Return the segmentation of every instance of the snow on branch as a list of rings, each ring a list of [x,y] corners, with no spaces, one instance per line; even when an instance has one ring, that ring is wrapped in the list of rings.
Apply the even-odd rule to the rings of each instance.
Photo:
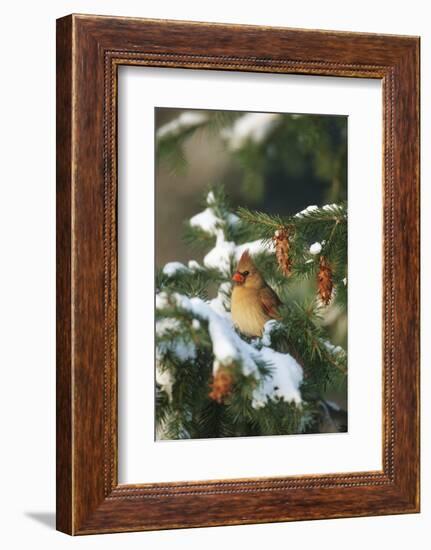
[[[171,138],[176,137],[185,131],[199,126],[207,121],[208,117],[206,114],[196,111],[185,111],[176,118],[160,127],[157,131],[157,139]]]
[[[305,219],[306,221],[310,221],[324,219],[336,219],[341,222],[347,219],[347,209],[346,204],[342,203],[339,204],[335,203],[330,204],[326,204],[320,207],[316,205],[311,205],[294,215],[294,218]]]
[[[230,226],[234,226],[238,221],[238,217],[230,212],[225,221],[216,215],[212,207],[208,207],[208,208],[192,217],[189,222],[192,227],[197,227],[212,236],[216,236],[219,228],[226,224]]]
[[[170,399],[172,395],[172,389],[174,382],[174,378],[170,370],[163,368],[163,361],[168,353],[173,354],[179,361],[184,362],[196,359],[197,353],[196,347],[193,341],[189,340],[182,332],[182,327],[180,322],[174,318],[163,318],[156,321],[156,333],[157,337],[156,356],[156,381],[168,395]]]
[[[259,144],[265,140],[274,127],[281,119],[282,115],[275,113],[247,113],[236,120],[231,127],[223,129],[222,136],[226,141],[230,149],[235,151],[240,149],[249,142]]]
[[[218,208],[213,194],[211,191],[207,197],[207,208],[201,212],[192,217],[189,222],[191,227],[198,228],[209,235],[216,238],[216,244],[206,255],[203,262],[205,267],[211,269],[217,269],[225,275],[229,275],[232,261],[238,261],[243,252],[248,249],[251,255],[255,255],[261,253],[274,253],[274,249],[273,244],[260,239],[238,245],[234,242],[226,239],[225,233],[225,229],[229,227],[233,227],[239,222],[239,218],[235,215],[229,212],[220,212],[220,208]]]
[[[164,266],[162,271],[166,276],[171,277],[175,276],[176,274],[180,272],[184,272],[185,273],[189,271],[189,268],[188,268],[183,264],[181,262],[173,261],[174,262],[169,262]]]
[[[210,302],[206,302],[197,297],[189,298],[178,293],[169,294],[162,292],[156,295],[156,309],[163,310],[175,309],[190,314],[195,322],[208,322],[208,330],[211,342],[214,359],[213,364],[213,375],[221,367],[239,363],[243,375],[252,377],[258,382],[253,392],[252,405],[256,409],[264,406],[270,399],[280,399],[298,404],[302,402],[300,388],[303,378],[303,372],[301,367],[292,356],[286,353],[277,352],[265,345],[267,340],[251,344],[243,340],[235,330],[229,313],[224,308],[219,290],[219,296]],[[172,388],[173,379],[164,377],[164,372],[158,364],[158,379],[162,386]],[[264,363],[270,370],[270,374],[263,376],[258,368]],[[176,320],[169,317],[168,326]]]

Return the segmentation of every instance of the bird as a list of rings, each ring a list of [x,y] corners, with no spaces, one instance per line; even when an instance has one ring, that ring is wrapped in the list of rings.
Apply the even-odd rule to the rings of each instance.
[[[260,337],[262,336],[265,323],[271,319],[280,320],[279,308],[282,304],[279,298],[272,288],[268,285],[254,263],[247,248],[242,254],[237,265],[236,270],[232,275],[232,279],[234,283],[231,299],[231,315],[234,324],[241,333],[248,337]]]

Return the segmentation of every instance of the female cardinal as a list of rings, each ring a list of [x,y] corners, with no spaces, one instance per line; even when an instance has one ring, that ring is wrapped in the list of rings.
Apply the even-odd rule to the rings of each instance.
[[[232,294],[231,305],[231,312],[234,323],[241,332],[247,336],[252,337],[258,337],[262,336],[263,328],[266,322],[271,319],[281,319],[278,308],[281,304],[281,302],[276,294],[267,284],[255,265],[251,258],[248,250],[245,250],[238,263],[237,268],[232,277],[232,279],[235,283]]]

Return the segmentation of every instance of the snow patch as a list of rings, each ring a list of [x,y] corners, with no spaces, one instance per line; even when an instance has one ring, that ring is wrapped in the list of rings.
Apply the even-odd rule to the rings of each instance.
[[[312,255],[315,255],[320,254],[321,250],[322,250],[322,246],[320,242],[315,242],[310,246],[309,251]]]
[[[181,324],[177,319],[169,318],[164,318],[156,322],[156,336],[161,337],[168,335],[170,331],[173,337],[169,340],[159,340],[156,349],[156,360],[161,360],[166,353],[170,352],[178,358],[182,362],[195,359],[196,357],[196,348],[194,343],[190,341],[186,341],[180,333],[181,329]]]
[[[328,407],[337,412],[341,410],[341,408],[338,404],[333,401],[325,399],[325,403]]]
[[[251,255],[256,255],[260,253],[275,253],[275,247],[272,241],[269,242],[262,239],[257,240],[241,244],[236,246],[235,255],[235,259],[239,260],[244,251],[248,250]]]
[[[163,273],[168,276],[170,277],[174,276],[179,272],[183,272],[188,270],[186,266],[180,262],[179,262],[173,261],[175,262],[170,262],[165,265],[163,269]]]
[[[332,210],[337,210],[339,209],[339,205],[335,203],[331,203],[333,204],[327,204],[322,206],[322,209],[327,211]]]
[[[231,259],[235,253],[236,246],[234,242],[228,241],[225,240],[224,232],[220,228],[216,232],[216,246],[208,252],[204,258],[203,262],[206,267],[210,269],[217,269],[227,276],[230,274],[231,266]]]
[[[172,388],[175,381],[175,377],[171,371],[163,366],[163,360],[167,353],[171,353],[182,363],[187,361],[196,359],[197,352],[195,344],[191,341],[186,341],[180,333],[181,329],[181,324],[177,319],[169,318],[164,318],[156,321],[156,336],[161,338],[172,333],[172,338],[168,340],[158,340],[156,348],[156,381],[167,394],[170,400],[172,397]]]
[[[160,139],[168,137],[174,137],[180,134],[181,132],[190,128],[198,126],[206,122],[208,118],[206,114],[192,111],[188,111],[183,113],[173,120],[167,123],[160,127],[157,131],[157,138]]]
[[[156,334],[159,336],[164,336],[170,331],[175,331],[179,332],[181,330],[181,326],[180,322],[176,319],[172,318],[164,318],[156,321]]]
[[[172,390],[174,383],[174,377],[172,373],[167,369],[162,369],[160,362],[156,361],[156,382],[161,388],[168,396],[169,400],[173,399],[172,398]]]
[[[271,366],[271,375],[261,381],[260,385],[254,390],[252,406],[257,409],[265,406],[268,400],[277,399],[282,399],[287,402],[293,402],[299,405],[302,400],[299,388],[302,383],[303,377],[303,372],[301,367],[293,357],[288,354],[279,353],[268,347],[263,347],[260,352],[262,359]]]
[[[228,316],[230,320],[230,314],[227,312],[230,308],[230,302],[229,297],[231,292],[232,286],[230,282],[223,282],[219,287],[217,297],[210,301],[210,306],[215,312],[224,317]]]
[[[239,219],[235,214],[230,213],[227,215],[225,220],[217,216],[212,208],[213,207],[209,207],[192,217],[189,222],[192,227],[198,227],[203,231],[213,236],[216,236],[221,227],[226,223],[231,227],[238,223]]]
[[[302,217],[306,214],[308,214],[311,212],[318,210],[318,206],[316,205],[311,205],[309,206],[296,214],[295,213],[295,217]]]
[[[221,135],[226,141],[231,150],[239,150],[248,142],[259,144],[264,141],[275,125],[281,119],[281,115],[276,113],[248,113],[235,120],[231,127],[222,129]]]
[[[169,298],[167,294],[163,292],[161,293],[157,293],[155,303],[156,309],[164,309],[168,307],[169,307]]]
[[[340,346],[336,346],[329,341],[327,340],[322,340],[323,344],[330,353],[334,355],[343,354],[345,354],[346,353],[344,349]]]
[[[198,227],[207,233],[211,235],[215,235],[217,230],[223,222],[220,218],[216,216],[212,208],[208,207],[208,208],[192,217],[189,222],[192,227]]]
[[[202,268],[198,262],[194,260],[190,260],[188,263],[188,267],[191,271],[195,271],[203,269]]]
[[[237,262],[240,258],[245,250],[248,250],[252,256],[261,253],[274,253],[275,249],[272,242],[268,243],[263,240],[262,239],[237,245],[231,241],[226,241],[224,233],[222,230],[217,230],[216,235],[217,235],[215,247],[208,252],[204,258],[203,262],[205,267],[220,270],[224,275],[229,276],[231,269],[231,262],[233,261]]]
[[[203,263],[206,268],[219,270],[224,275],[229,276],[231,271],[231,265],[232,261],[238,261],[244,251],[248,249],[251,255],[253,255],[264,252],[270,253],[274,253],[275,249],[272,242],[268,243],[261,239],[250,242],[237,245],[232,241],[227,241],[223,230],[223,226],[233,227],[239,222],[239,218],[235,214],[227,213],[223,218],[218,215],[213,207],[216,201],[214,194],[211,190],[207,196],[206,201],[208,205],[206,209],[192,217],[189,222],[192,227],[198,227],[206,233],[216,238],[215,246],[208,252],[204,258]]]
[[[265,323],[261,340],[262,345],[269,347],[271,344],[271,333],[276,326],[278,326],[279,322],[275,320],[271,319],[273,320],[270,320]]]
[[[207,193],[206,203],[210,206],[217,203],[216,202],[215,196],[213,191],[209,191],[208,195]]]

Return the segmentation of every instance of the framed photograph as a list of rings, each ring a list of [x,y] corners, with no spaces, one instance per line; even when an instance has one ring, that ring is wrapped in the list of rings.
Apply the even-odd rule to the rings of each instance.
[[[76,15],[57,20],[57,528],[69,535],[419,512],[419,38],[415,37]]]

